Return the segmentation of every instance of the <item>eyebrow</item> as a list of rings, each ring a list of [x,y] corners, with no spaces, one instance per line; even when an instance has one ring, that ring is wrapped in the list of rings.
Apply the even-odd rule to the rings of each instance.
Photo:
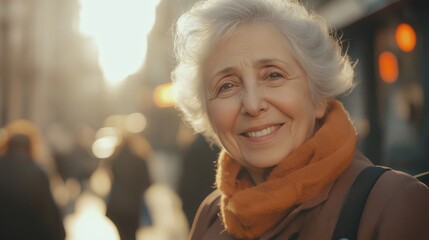
[[[253,65],[258,67],[271,64],[276,63],[281,63],[287,66],[290,66],[290,63],[284,61],[276,58],[272,58],[268,59],[262,59],[257,61],[257,62]]]
[[[221,69],[222,70],[216,72],[211,78],[210,76],[210,82],[211,82],[215,79],[220,75],[224,75],[234,71],[235,67],[228,67]]]

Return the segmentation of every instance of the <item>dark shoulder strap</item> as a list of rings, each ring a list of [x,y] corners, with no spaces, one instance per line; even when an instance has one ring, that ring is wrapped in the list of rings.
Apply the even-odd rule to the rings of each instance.
[[[378,179],[388,168],[379,167],[375,166],[369,166],[362,171],[355,180],[353,184],[349,190],[348,194],[342,206],[339,218],[338,218],[332,240],[356,240],[359,227],[360,219],[368,197],[375,183]]]
[[[415,177],[427,186],[429,187],[429,171],[425,172],[424,172],[417,175],[415,175]]]

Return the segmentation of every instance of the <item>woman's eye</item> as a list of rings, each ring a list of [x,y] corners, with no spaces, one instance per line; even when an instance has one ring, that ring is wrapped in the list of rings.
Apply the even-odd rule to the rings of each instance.
[[[268,76],[268,79],[271,80],[275,80],[280,78],[284,78],[284,75],[282,73],[276,72],[270,72]]]
[[[212,90],[212,98],[227,98],[232,96],[235,95],[240,88],[241,84],[239,78],[236,76],[232,75],[228,75],[228,76],[223,77],[220,79],[218,81],[214,86]]]
[[[289,78],[288,74],[284,71],[276,67],[269,67],[263,74],[262,79],[265,83],[268,86],[272,87],[276,87],[281,86],[286,83]]]
[[[218,92],[219,93],[223,92],[235,86],[231,83],[225,83],[223,84],[219,87]]]

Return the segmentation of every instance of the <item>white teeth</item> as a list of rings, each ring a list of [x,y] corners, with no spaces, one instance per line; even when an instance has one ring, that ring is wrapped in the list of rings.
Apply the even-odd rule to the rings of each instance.
[[[245,136],[252,137],[262,137],[267,135],[271,133],[280,126],[270,126],[272,127],[268,127],[264,129],[258,131],[254,131],[245,133]]]

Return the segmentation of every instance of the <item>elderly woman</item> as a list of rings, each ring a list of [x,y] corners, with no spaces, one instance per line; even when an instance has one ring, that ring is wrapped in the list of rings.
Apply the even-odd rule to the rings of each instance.
[[[353,66],[348,57],[342,54],[339,41],[333,37],[323,20],[308,11],[296,1],[278,0],[209,0],[197,4],[177,21],[175,43],[177,63],[173,76],[177,106],[194,129],[222,148],[217,165],[217,189],[202,203],[193,224],[190,239],[332,239],[343,204],[355,179],[366,167],[374,165],[356,150],[356,133],[348,114],[342,105],[335,97],[350,92],[354,85],[353,79],[354,73]],[[391,170],[384,173],[374,185],[363,210],[359,225],[355,226],[359,239],[429,239],[429,189],[414,178],[404,173]]]

